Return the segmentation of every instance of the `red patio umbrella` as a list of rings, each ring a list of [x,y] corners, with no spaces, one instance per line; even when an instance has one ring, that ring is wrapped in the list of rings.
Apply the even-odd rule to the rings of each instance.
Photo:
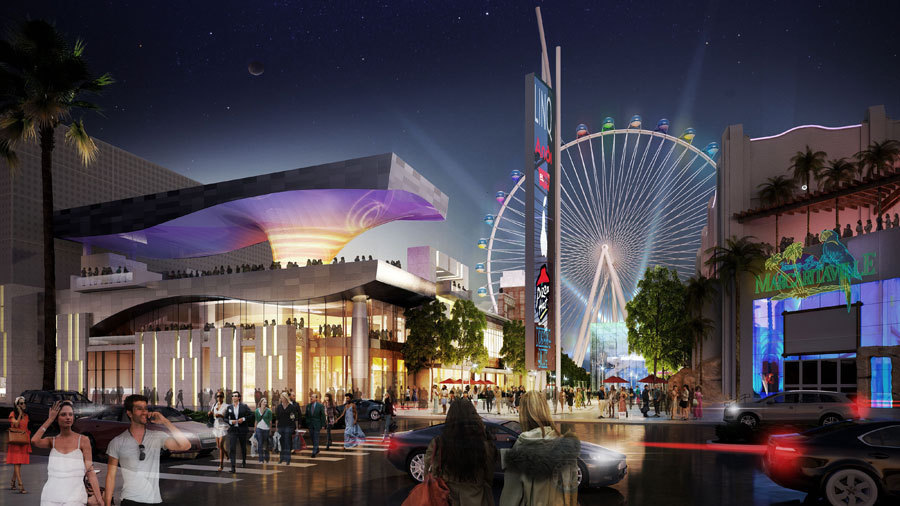
[[[652,384],[667,383],[667,380],[663,379],[652,374],[638,381],[638,383],[647,383]]]
[[[448,379],[443,381],[439,383],[441,384],[462,384],[462,380],[450,379]]]
[[[487,385],[492,385],[495,383],[490,380],[482,380],[482,383],[480,384]]]
[[[629,381],[617,376],[611,376],[603,381],[603,383],[629,383]]]

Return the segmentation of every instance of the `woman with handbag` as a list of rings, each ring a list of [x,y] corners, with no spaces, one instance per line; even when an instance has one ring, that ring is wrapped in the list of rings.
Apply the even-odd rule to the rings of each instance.
[[[19,493],[23,494],[27,493],[24,487],[21,476],[21,465],[30,463],[31,444],[30,443],[31,435],[28,429],[29,418],[27,413],[25,399],[21,396],[15,398],[14,411],[9,414],[10,425],[6,459],[6,464],[13,464],[14,468],[13,478],[11,482],[10,490],[14,490],[18,487]]]
[[[212,418],[213,423],[212,427],[216,442],[216,446],[219,453],[220,464],[218,470],[222,472],[225,459],[227,458],[227,452],[225,448],[225,438],[227,434],[228,425],[225,419],[225,413],[227,406],[224,402],[224,391],[220,390],[215,394],[215,403],[207,414]]]
[[[462,396],[450,406],[442,433],[431,441],[425,455],[425,468],[430,473],[433,480],[441,479],[449,491],[448,498],[451,505],[494,506],[492,489],[497,457],[496,445],[488,437],[484,424],[475,407],[467,397]],[[432,484],[427,481],[418,487],[425,488],[439,486],[440,481]],[[414,498],[412,492],[407,501]]]
[[[50,450],[47,468],[48,478],[42,490],[41,506],[72,506],[76,504],[87,505],[89,499],[84,481],[86,475],[92,491],[92,505],[100,505],[100,498],[109,499],[103,497],[102,493],[113,494],[113,489],[102,491],[93,468],[91,443],[89,439],[73,431],[72,427],[75,419],[74,406],[71,401],[57,401],[52,407],[46,421],[35,433],[31,441],[36,447]],[[45,431],[55,420],[59,424],[59,436],[43,438]]]
[[[256,423],[255,434],[258,446],[258,455],[259,463],[268,463],[270,458],[270,429],[272,425],[273,412],[268,407],[268,401],[265,396],[261,398],[255,413],[255,421]]]

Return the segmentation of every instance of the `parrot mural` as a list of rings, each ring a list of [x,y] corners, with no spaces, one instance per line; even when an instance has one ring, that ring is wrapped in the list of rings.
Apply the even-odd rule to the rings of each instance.
[[[846,246],[841,243],[836,233],[832,230],[825,230],[819,234],[819,238],[822,244],[822,253],[819,260],[824,269],[830,266],[836,269],[839,280],[839,286],[845,292],[849,313],[851,302],[851,279],[861,280],[862,278],[857,266],[856,260],[849,252]]]

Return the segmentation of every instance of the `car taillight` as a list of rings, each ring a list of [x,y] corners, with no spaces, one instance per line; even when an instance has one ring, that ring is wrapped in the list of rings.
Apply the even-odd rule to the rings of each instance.
[[[394,435],[389,435],[388,438],[388,451],[391,452],[396,451],[399,445],[397,441],[393,436]]]

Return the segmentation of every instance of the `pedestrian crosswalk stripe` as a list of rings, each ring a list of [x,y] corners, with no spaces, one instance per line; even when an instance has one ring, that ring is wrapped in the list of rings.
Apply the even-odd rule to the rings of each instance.
[[[205,466],[189,464],[182,464],[184,465],[171,466],[170,469],[180,469],[218,472],[218,466]],[[270,475],[279,473],[280,471],[276,469],[270,470],[251,469],[241,468],[236,468],[236,472],[239,474]],[[231,472],[227,465],[222,472]]]
[[[167,480],[183,481],[203,483],[207,483],[226,484],[241,481],[240,479],[236,478],[215,477],[183,474],[163,473],[159,473],[159,478]]]
[[[319,452],[322,455],[339,455],[344,456],[353,455],[362,456],[367,455],[370,453],[363,452],[359,452],[348,450],[343,451],[327,450],[323,450]],[[311,450],[302,450],[301,453],[308,454],[312,452]]]
[[[309,463],[293,462],[289,465],[292,467],[302,468],[311,467],[315,467],[316,464]],[[283,464],[277,464],[274,462],[270,462],[268,465],[274,466],[277,469],[273,470],[278,473],[277,468],[283,466]],[[265,465],[255,461],[252,462],[248,462],[248,465]],[[229,467],[227,463],[224,469],[229,470]],[[295,455],[291,459],[296,459],[299,457]],[[218,459],[212,459],[213,462],[218,462]]]

